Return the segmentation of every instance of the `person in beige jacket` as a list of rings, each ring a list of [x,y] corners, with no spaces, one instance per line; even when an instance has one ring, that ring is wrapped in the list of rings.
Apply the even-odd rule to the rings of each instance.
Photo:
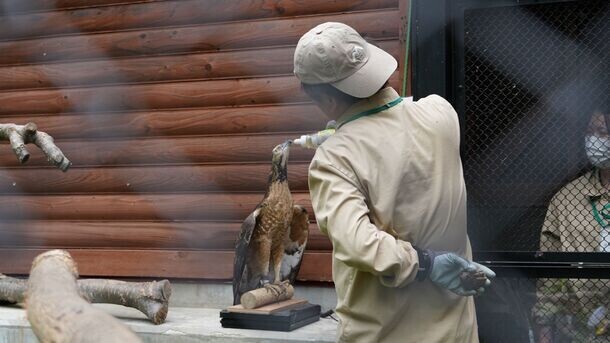
[[[338,131],[318,148],[309,169],[309,184],[314,213],[321,231],[329,237],[333,245],[333,277],[338,298],[336,312],[340,321],[337,341],[342,342],[478,342],[474,303],[471,296],[482,292],[494,275],[492,271],[471,261],[471,250],[466,230],[466,192],[459,152],[460,134],[457,114],[449,103],[438,95],[432,95],[416,102],[402,98],[386,83],[397,67],[397,61],[386,52],[368,43],[351,27],[340,23],[324,23],[307,32],[299,41],[294,56],[295,74],[301,82],[305,91],[329,118],[337,120]],[[484,271],[484,287],[472,290],[463,287],[459,277],[463,271]]]

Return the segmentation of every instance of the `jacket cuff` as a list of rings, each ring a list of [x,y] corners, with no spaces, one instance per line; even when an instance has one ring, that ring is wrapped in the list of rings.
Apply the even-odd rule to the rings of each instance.
[[[387,287],[403,287],[415,280],[418,272],[418,268],[419,264],[417,252],[408,241],[396,240],[398,250],[401,258],[400,257],[401,262],[399,267],[393,275],[380,276],[380,280],[381,284]]]

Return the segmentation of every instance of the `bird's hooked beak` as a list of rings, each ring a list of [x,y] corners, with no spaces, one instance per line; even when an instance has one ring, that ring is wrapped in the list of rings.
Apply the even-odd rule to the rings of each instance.
[[[281,165],[284,169],[287,165],[289,156],[290,148],[291,145],[293,141],[291,140],[287,140],[287,141],[283,143],[280,145],[281,149]]]

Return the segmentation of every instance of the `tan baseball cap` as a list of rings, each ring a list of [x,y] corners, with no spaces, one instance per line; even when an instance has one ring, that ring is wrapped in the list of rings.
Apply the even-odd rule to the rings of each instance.
[[[366,42],[355,30],[346,24],[335,22],[326,22],[315,27],[302,36],[297,45],[294,57],[294,73],[301,82],[307,84],[330,84],[341,91],[355,97],[366,98],[376,93],[390,77],[397,67],[398,63],[391,55],[379,48]]]

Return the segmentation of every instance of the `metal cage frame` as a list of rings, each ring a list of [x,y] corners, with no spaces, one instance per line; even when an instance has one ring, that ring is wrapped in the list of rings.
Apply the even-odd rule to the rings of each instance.
[[[464,11],[468,9],[574,2],[580,2],[578,0],[413,0],[411,42],[412,65],[413,95],[416,100],[431,94],[439,94],[451,102],[458,113],[461,122],[464,122],[465,101],[464,74]],[[474,259],[498,272],[498,276],[532,278],[583,278],[610,279],[610,254],[600,252],[580,253],[558,252],[554,253],[535,251],[474,251]],[[464,135],[464,124],[460,128]]]

